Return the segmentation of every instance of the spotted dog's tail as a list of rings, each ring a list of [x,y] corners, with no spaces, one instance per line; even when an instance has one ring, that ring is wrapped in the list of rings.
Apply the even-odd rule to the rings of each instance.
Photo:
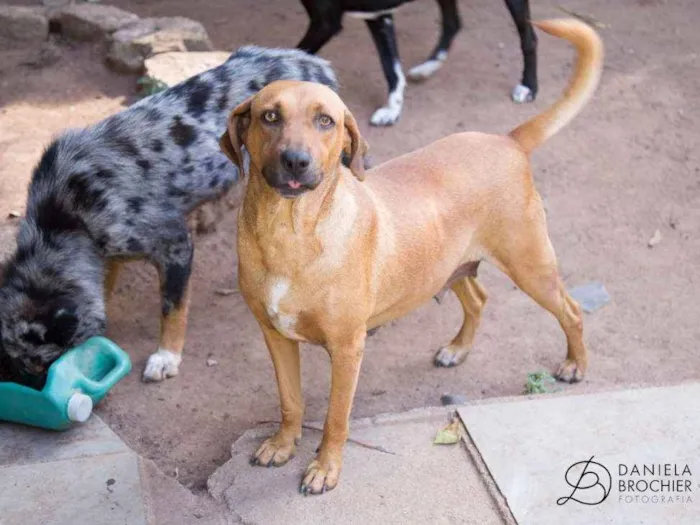
[[[581,111],[593,94],[599,82],[603,64],[603,43],[596,31],[584,22],[574,19],[556,19],[534,22],[534,26],[550,34],[567,40],[575,46],[578,55],[573,76],[562,98],[543,112],[512,130],[509,135],[519,143],[526,152],[530,153],[565,126]]]

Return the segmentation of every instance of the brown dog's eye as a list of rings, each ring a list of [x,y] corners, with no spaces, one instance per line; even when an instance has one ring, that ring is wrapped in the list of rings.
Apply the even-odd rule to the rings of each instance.
[[[332,118],[327,115],[323,114],[318,117],[318,122],[321,127],[326,128],[332,126],[334,122]]]
[[[263,120],[268,123],[275,123],[279,121],[279,116],[277,112],[272,110],[266,110],[262,115]]]

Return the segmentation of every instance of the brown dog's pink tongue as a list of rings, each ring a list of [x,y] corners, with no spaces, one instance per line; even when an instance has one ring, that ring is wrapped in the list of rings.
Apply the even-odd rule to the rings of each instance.
[[[301,185],[301,183],[299,182],[294,180],[290,180],[289,182],[288,180],[288,185],[293,189],[298,189]]]

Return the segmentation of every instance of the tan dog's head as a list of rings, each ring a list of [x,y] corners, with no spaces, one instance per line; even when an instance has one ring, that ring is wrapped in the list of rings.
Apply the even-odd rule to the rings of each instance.
[[[234,109],[229,119],[227,132],[221,137],[220,144],[225,154],[242,169],[242,145],[246,148],[251,160],[252,173],[260,172],[268,185],[284,197],[293,198],[318,187],[325,178],[336,174],[343,151],[348,155],[350,171],[360,180],[364,179],[364,156],[367,146],[361,136],[355,119],[335,92],[323,85],[309,82],[278,81],[272,83]]]

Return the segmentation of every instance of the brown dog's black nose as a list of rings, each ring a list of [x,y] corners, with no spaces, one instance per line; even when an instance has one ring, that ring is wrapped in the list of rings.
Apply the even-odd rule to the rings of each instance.
[[[307,171],[311,163],[311,156],[306,152],[298,150],[285,150],[281,155],[281,161],[284,168],[290,173],[294,175],[301,175]]]

